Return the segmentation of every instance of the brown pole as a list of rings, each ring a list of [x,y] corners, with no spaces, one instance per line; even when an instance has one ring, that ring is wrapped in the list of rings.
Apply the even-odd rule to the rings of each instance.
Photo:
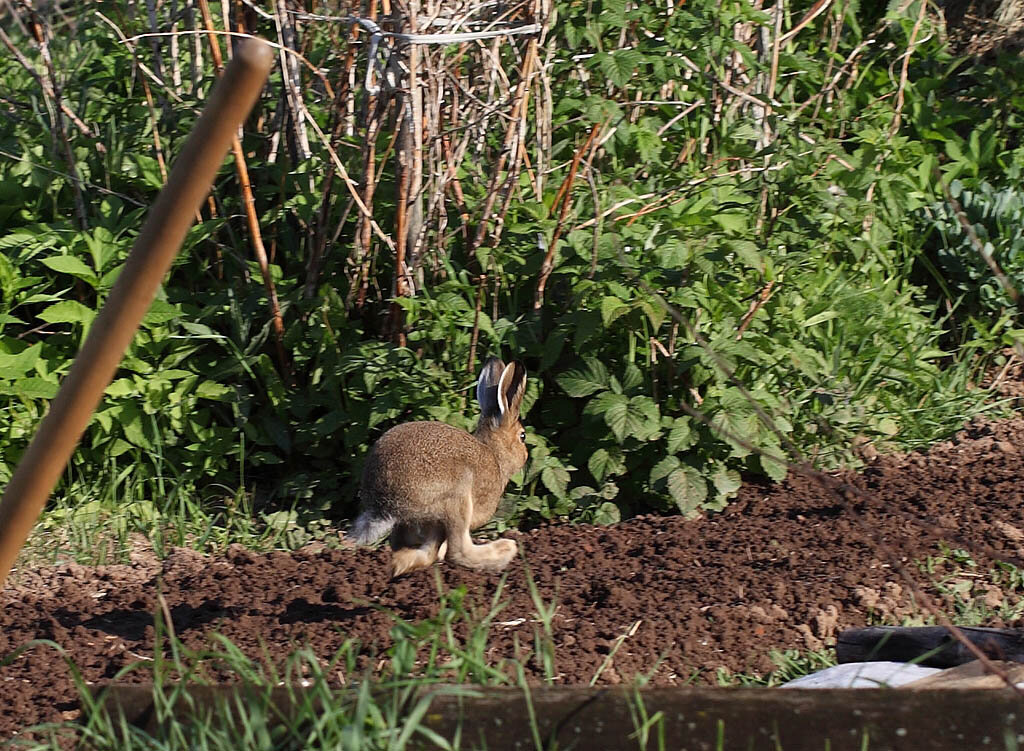
[[[104,307],[95,320],[80,351],[14,473],[0,501],[0,586],[1,590],[15,560],[73,452],[92,415],[150,305],[222,163],[235,132],[254,105],[274,61],[270,47],[260,39],[250,39],[243,44],[210,95],[209,100],[182,149],[165,186],[155,202]]]

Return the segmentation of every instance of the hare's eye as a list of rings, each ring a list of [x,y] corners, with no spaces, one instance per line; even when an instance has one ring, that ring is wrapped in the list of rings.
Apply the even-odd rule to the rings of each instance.
[[[521,441],[521,442],[525,443],[526,438],[526,434],[524,430],[520,432],[519,437]]]

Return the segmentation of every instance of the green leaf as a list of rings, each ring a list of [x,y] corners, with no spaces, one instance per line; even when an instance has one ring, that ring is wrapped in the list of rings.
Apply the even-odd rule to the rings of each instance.
[[[573,347],[578,351],[583,351],[588,342],[603,332],[599,311],[581,310],[575,312],[566,318],[572,321],[575,327],[573,334]]]
[[[643,382],[643,375],[640,369],[632,362],[628,362],[625,368],[621,385],[624,391],[630,391],[640,386]]]
[[[557,360],[563,349],[566,339],[566,333],[563,329],[554,332],[546,338],[543,347],[543,352],[538,370],[541,373],[546,372]]]
[[[640,52],[630,49],[617,49],[613,53],[607,52],[597,53],[595,59],[601,70],[608,80],[618,87],[623,87],[630,81],[634,72],[643,62],[643,58]]]
[[[116,281],[124,267],[124,264],[120,264],[113,267],[105,273],[103,274],[98,283],[98,288],[105,290],[111,288]]]
[[[563,390],[570,396],[576,398],[587,396],[597,391],[607,388],[609,383],[609,377],[608,370],[602,362],[594,357],[585,359],[586,368],[571,370],[556,377],[556,381]]]
[[[739,474],[736,470],[720,467],[711,477],[712,482],[720,498],[729,498],[733,496],[741,486],[741,479]]]
[[[564,467],[558,466],[547,466],[542,471],[540,476],[542,482],[547,489],[558,498],[561,499],[566,496],[568,483],[570,479],[570,474]]]
[[[116,438],[109,446],[107,450],[109,456],[115,458],[135,448],[133,446],[122,438]]]
[[[626,469],[625,463],[620,452],[616,451],[613,453],[604,448],[601,448],[592,453],[588,461],[588,469],[593,477],[600,482],[607,477],[623,474]]]
[[[644,118],[640,125],[633,130],[633,135],[638,153],[641,160],[645,162],[651,161],[657,158],[661,151],[663,143],[661,136],[657,135],[657,130],[649,127],[644,127],[653,119],[649,118]]]
[[[121,407],[117,406],[95,412],[92,419],[101,426],[105,433],[110,433],[113,427],[113,423],[116,416],[120,413]]]
[[[181,311],[179,307],[160,299],[155,299],[143,319],[143,325],[152,326],[161,324],[177,318],[181,315]]]
[[[594,524],[605,526],[621,522],[621,512],[616,504],[609,502],[604,502],[598,506],[594,513],[593,520]]]
[[[631,398],[630,403],[632,409],[644,419],[644,423],[642,433],[636,436],[642,440],[650,440],[660,435],[660,425],[661,419],[660,408],[653,398],[648,396],[640,395]]]
[[[669,474],[667,480],[668,491],[682,514],[688,514],[698,509],[707,497],[707,483],[701,475],[698,470],[688,465],[684,465]]]
[[[58,388],[58,384],[38,377],[31,377],[17,380],[13,384],[11,390],[18,395],[24,398],[37,399],[51,399],[56,395]]]
[[[601,308],[602,322],[606,328],[619,317],[629,312],[630,307],[617,297],[607,296],[601,300]]]
[[[168,381],[179,380],[195,377],[195,374],[190,371],[178,368],[162,368],[159,372],[158,376],[159,380],[164,380]]]
[[[150,187],[159,189],[163,187],[163,180],[158,161],[154,158],[142,153],[133,155],[135,161],[140,175]]]
[[[112,382],[107,388],[104,393],[109,396],[117,398],[122,398],[130,396],[136,393],[137,389],[133,381],[128,378],[120,378]]]
[[[650,471],[649,480],[652,485],[656,485],[670,474],[681,466],[681,462],[678,457],[670,455],[661,459]]]
[[[0,353],[0,377],[12,380],[19,378],[35,368],[42,350],[42,342],[27,348],[16,354],[8,354]]]
[[[786,479],[788,472],[786,463],[770,457],[768,454],[761,454],[758,459],[763,471],[768,477],[777,482],[781,482]],[[780,452],[777,447],[771,447],[767,452],[773,456],[779,456]]]
[[[692,251],[688,244],[676,238],[668,238],[663,242],[662,246],[654,251],[654,255],[660,265],[666,268],[682,268],[689,262],[692,256]]]
[[[965,158],[958,142],[953,139],[945,140],[945,146],[947,155],[955,162],[964,161]]]
[[[877,427],[880,432],[891,437],[897,435],[900,431],[898,423],[892,417],[885,417],[880,420]]]
[[[38,314],[39,318],[49,323],[80,323],[88,325],[92,322],[96,315],[95,311],[74,300],[66,300],[49,306]]]
[[[744,233],[747,227],[747,217],[745,213],[739,212],[719,212],[712,215],[712,218],[725,232]]]
[[[151,422],[147,415],[143,414],[134,403],[127,403],[121,407],[119,421],[126,439],[134,445],[144,449],[152,449],[154,445],[154,439]]]
[[[757,415],[741,412],[727,412],[723,411],[715,415],[711,422],[713,430],[720,439],[732,446],[731,456],[741,458],[748,456],[751,452],[747,445],[756,445],[759,435]]]
[[[737,258],[747,266],[751,268],[761,270],[764,265],[764,261],[756,245],[752,242],[745,240],[734,240],[728,244],[732,251],[736,254]]]
[[[611,429],[619,443],[623,442],[626,437],[633,437],[639,440],[648,440],[660,430],[660,414],[657,406],[650,397],[639,396],[628,400],[625,396],[609,394],[617,398],[607,400],[607,408],[604,413],[605,422]]]
[[[697,437],[691,429],[689,419],[685,417],[680,417],[675,419],[673,425],[669,431],[667,442],[667,450],[669,454],[675,454],[690,448],[696,441]]]
[[[648,318],[654,331],[659,330],[667,315],[667,310],[661,302],[651,302],[647,300],[641,300],[638,305]]]
[[[609,406],[604,415],[605,422],[610,427],[618,442],[622,443],[627,435],[632,433],[635,429],[639,427],[639,423],[634,416],[630,414],[628,406],[628,399],[619,395],[615,396],[620,396],[621,400]]]
[[[283,460],[278,456],[270,452],[264,451],[258,451],[252,454],[247,454],[246,460],[250,462],[255,466],[275,465],[283,463]]]
[[[626,0],[603,0],[601,7],[601,21],[618,26],[624,25],[627,6]]]
[[[213,329],[206,325],[185,320],[181,322],[180,326],[197,338],[206,338],[217,339],[226,338],[221,335],[216,333]]]
[[[41,293],[34,293],[20,301],[22,305],[28,305],[46,302],[60,301],[61,299],[60,295]]]
[[[225,385],[211,381],[203,381],[197,387],[195,392],[197,397],[212,400],[225,400],[225,397],[233,394],[233,390],[229,387]]]
[[[838,317],[839,315],[836,311],[828,310],[812,316],[804,321],[801,325],[803,327],[810,327]]]
[[[86,280],[92,282],[96,282],[96,276],[93,270],[77,257],[64,255],[65,256],[53,256],[46,258],[40,260],[42,264],[55,271],[72,275]]]

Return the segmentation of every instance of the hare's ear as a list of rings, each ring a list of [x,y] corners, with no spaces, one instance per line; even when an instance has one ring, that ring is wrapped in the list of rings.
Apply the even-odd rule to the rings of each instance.
[[[498,383],[497,396],[500,414],[504,419],[508,414],[518,418],[521,401],[524,395],[526,382],[526,370],[524,365],[517,360],[504,367]]]
[[[495,418],[501,414],[499,395],[499,381],[506,366],[500,359],[491,357],[486,361],[481,371],[477,385],[477,399],[480,406],[481,412],[484,417]]]

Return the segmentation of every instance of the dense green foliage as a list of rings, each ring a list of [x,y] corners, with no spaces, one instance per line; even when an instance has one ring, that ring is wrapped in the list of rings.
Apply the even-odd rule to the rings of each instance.
[[[562,0],[543,52],[553,105],[550,169],[539,196],[530,170],[520,172],[499,244],[468,248],[461,207],[446,204],[449,233],[434,227],[422,285],[400,301],[408,346],[395,346],[387,328],[395,263],[386,248],[375,257],[365,305],[354,305],[352,238],[358,211],[346,211],[344,188],[326,178],[330,156],[318,141],[309,161],[282,156],[269,164],[267,125],[246,129],[245,148],[284,318],[288,376],[276,361],[266,294],[249,247],[234,175],[226,168],[215,189],[220,216],[198,223],[74,459],[63,491],[167,513],[168,498],[235,499],[351,514],[361,459],[380,432],[401,419],[432,418],[470,427],[474,421],[469,363],[475,322],[479,327],[478,363],[487,352],[523,358],[532,374],[526,401],[531,459],[509,519],[563,516],[606,522],[634,512],[723,508],[746,473],[782,478],[786,468],[750,450],[781,454],[780,435],[825,468],[849,461],[855,436],[910,448],[952,431],[982,402],[968,387],[987,355],[1013,341],[1017,315],[951,212],[938,179],[948,181],[1011,279],[1021,279],[1020,194],[1011,185],[1020,174],[1024,71],[1018,58],[985,63],[952,58],[935,18],[916,26],[917,4],[877,19],[854,3],[837,4],[784,44],[762,46],[776,19],[743,1],[692,0],[669,13],[665,4]],[[9,474],[111,285],[162,179],[137,60],[96,12],[100,10],[128,34],[147,30],[118,4],[86,4],[49,42],[68,106],[98,132],[92,139],[65,122],[78,175],[86,183],[84,217],[76,217],[73,187],[55,130],[53,103],[12,55],[0,54],[0,270],[0,482]],[[469,231],[479,222],[503,134],[495,131],[459,168]],[[173,155],[202,105],[200,92],[171,97],[154,87],[162,147]],[[343,64],[345,26],[324,22],[303,27],[305,55],[331,78]],[[595,124],[602,144],[574,182],[564,223],[554,209],[559,187]],[[394,223],[395,164],[381,155],[375,219],[387,233]],[[544,250],[559,225],[560,237],[543,307],[532,305]],[[312,79],[304,103],[326,133],[335,113]],[[359,135],[339,139],[339,154],[353,176],[361,174]],[[306,295],[312,250],[338,227]],[[283,88],[275,72],[262,107],[269,121]],[[28,38],[14,39],[43,72],[39,51]],[[812,3],[797,2],[781,28],[791,28]],[[766,426],[737,384],[748,389],[774,424]],[[511,74],[525,41],[504,45]],[[394,133],[385,126],[376,139],[385,156]],[[257,17],[257,32],[276,39],[273,23]],[[738,42],[735,30],[746,25],[751,43]],[[688,416],[687,404],[702,411],[707,423]],[[151,62],[151,49],[142,44],[137,59]]]

